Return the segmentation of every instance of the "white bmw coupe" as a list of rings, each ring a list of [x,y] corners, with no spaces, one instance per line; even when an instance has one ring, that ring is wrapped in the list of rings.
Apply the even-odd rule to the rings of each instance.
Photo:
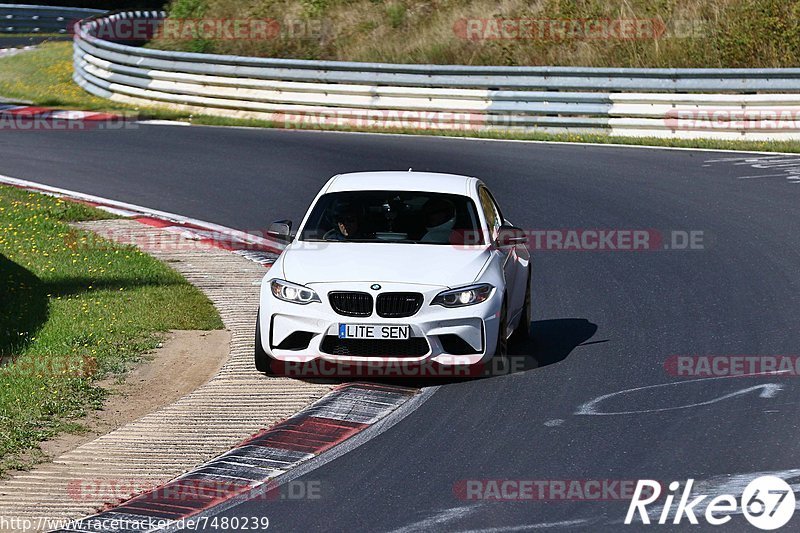
[[[477,178],[449,174],[387,171],[343,174],[332,177],[319,192],[295,234],[291,232],[291,220],[272,223],[268,233],[289,243],[262,281],[256,331],[255,362],[258,371],[272,374],[273,362],[322,361],[335,364],[383,361],[470,365],[485,365],[494,355],[505,356],[510,336],[528,337],[531,318],[531,260],[525,232],[509,224],[487,186]]]

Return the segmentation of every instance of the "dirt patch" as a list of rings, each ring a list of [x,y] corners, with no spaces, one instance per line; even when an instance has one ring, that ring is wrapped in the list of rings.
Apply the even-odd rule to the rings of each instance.
[[[130,422],[170,404],[201,386],[214,376],[229,356],[230,333],[226,330],[198,331],[175,330],[170,332],[157,350],[146,355],[146,359],[125,375],[124,381],[119,382],[117,378],[111,378],[97,383],[111,392],[102,410],[94,411],[78,422],[88,429],[80,434],[65,434],[41,443],[41,449],[51,459],[56,457]]]

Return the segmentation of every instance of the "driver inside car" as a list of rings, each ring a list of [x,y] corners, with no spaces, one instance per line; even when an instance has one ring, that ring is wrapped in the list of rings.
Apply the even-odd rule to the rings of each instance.
[[[348,204],[340,205],[335,209],[333,218],[335,222],[335,227],[326,232],[323,236],[324,240],[343,241],[351,240],[368,239],[374,237],[363,231],[362,227],[361,218],[357,209],[353,206]]]
[[[423,207],[423,212],[425,216],[425,224],[426,232],[419,242],[426,243],[449,243],[456,221],[456,211],[453,203],[446,199],[440,198],[432,198],[427,201]]]

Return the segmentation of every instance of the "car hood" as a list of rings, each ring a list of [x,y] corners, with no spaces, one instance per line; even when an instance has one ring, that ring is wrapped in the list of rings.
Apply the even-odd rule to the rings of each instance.
[[[470,283],[476,279],[489,258],[491,253],[487,247],[462,247],[446,245],[407,244],[395,243],[320,243],[296,241],[286,248],[278,261],[284,279],[295,283],[306,284],[337,282],[396,282],[451,287]]]

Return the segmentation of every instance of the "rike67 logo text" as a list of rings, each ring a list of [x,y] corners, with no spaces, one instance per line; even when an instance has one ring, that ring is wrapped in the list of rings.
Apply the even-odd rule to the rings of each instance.
[[[731,515],[742,514],[751,525],[762,530],[775,530],[787,524],[794,514],[795,506],[795,495],[790,485],[781,478],[774,476],[761,476],[750,482],[744,490],[739,501],[732,494],[718,494],[712,497],[708,495],[696,495],[692,498],[693,479],[689,479],[685,484],[682,492],[679,496],[680,483],[676,481],[671,482],[663,502],[658,500],[662,495],[662,487],[659,482],[652,480],[638,480],[624,523],[631,524],[637,514],[642,524],[649,524],[658,516],[657,523],[662,525],[667,523],[678,524],[684,523],[699,524],[699,518],[712,525],[724,525],[732,519]],[[677,496],[677,507],[673,506]]]

